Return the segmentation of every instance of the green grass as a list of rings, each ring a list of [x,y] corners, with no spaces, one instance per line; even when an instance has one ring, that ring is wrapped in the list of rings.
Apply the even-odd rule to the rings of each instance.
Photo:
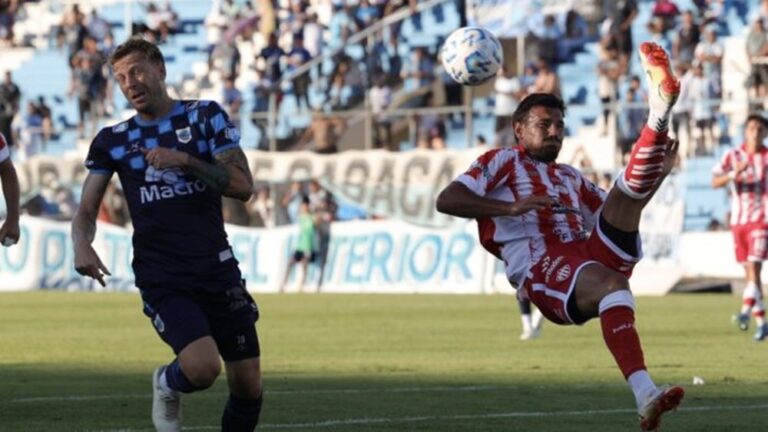
[[[518,342],[519,317],[513,297],[502,296],[257,295],[262,315],[259,325],[266,395],[262,418],[262,429],[353,431],[638,431],[633,398],[603,343],[598,322],[590,322],[582,328],[546,326],[541,340]],[[171,351],[158,339],[142,312],[137,294],[76,294],[38,292],[0,295],[0,431],[150,431],[150,371],[171,358]],[[638,322],[649,370],[658,383],[686,384],[687,396],[680,411],[664,417],[665,431],[697,431],[751,430],[768,420],[768,343],[754,343],[750,334],[738,332],[728,321],[739,300],[728,295],[673,295],[662,298],[638,298]],[[227,391],[223,378],[211,390],[184,397],[185,426],[193,430],[216,430]],[[690,385],[693,375],[705,378],[705,386]]]

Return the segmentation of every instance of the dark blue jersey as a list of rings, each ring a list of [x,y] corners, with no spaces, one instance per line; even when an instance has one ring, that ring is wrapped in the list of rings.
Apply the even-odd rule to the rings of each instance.
[[[85,165],[92,174],[117,174],[121,182],[133,222],[134,270],[137,286],[144,289],[160,284],[178,284],[195,287],[215,286],[217,282],[234,283],[240,279],[240,273],[224,230],[220,194],[194,175],[175,168],[158,170],[147,164],[141,149],[161,147],[180,150],[209,163],[213,163],[213,155],[239,147],[239,133],[218,104],[211,101],[178,101],[168,115],[156,121],[146,121],[137,115],[115,126],[103,128],[92,142]]]

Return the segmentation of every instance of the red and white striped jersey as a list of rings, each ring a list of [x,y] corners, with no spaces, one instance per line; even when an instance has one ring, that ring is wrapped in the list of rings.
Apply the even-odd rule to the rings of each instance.
[[[10,152],[9,147],[5,138],[3,134],[1,132],[0,135],[0,162],[2,162],[10,158]]]
[[[768,165],[768,148],[762,147],[753,154],[748,154],[745,145],[732,149],[724,154],[719,164],[714,167],[713,175],[722,175],[731,172],[740,163],[747,162],[748,166],[730,184],[731,205],[730,226],[736,226],[759,222],[768,222],[768,194],[766,190]]]
[[[480,241],[484,248],[504,261],[507,278],[517,286],[521,285],[530,267],[544,255],[548,245],[585,240],[596,223],[597,214],[605,199],[606,193],[588,180],[576,168],[564,164],[539,162],[531,158],[522,146],[492,150],[479,157],[468,170],[456,179],[478,195],[503,201],[514,202],[527,197],[547,195],[556,199],[560,205],[553,208],[527,212],[521,215],[477,219]]]

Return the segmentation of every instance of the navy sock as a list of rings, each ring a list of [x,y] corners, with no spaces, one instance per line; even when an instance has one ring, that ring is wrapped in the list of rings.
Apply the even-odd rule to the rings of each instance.
[[[607,222],[601,212],[599,221],[600,227],[603,233],[617,246],[624,252],[632,256],[636,257],[639,253],[637,245],[638,241],[639,233],[638,231],[628,232],[620,230]]]
[[[182,393],[189,393],[197,391],[201,389],[190,382],[184,374],[178,361],[178,359],[174,359],[165,369],[165,377],[169,388]]]
[[[222,416],[221,427],[221,432],[253,432],[258,423],[261,410],[263,397],[261,396],[257,399],[243,399],[230,394],[229,398]]]
[[[521,300],[523,301],[518,301],[519,309],[521,314],[526,315],[530,315],[531,313],[531,302],[528,300]]]

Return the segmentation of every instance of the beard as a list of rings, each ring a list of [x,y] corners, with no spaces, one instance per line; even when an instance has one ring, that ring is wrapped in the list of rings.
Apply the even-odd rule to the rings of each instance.
[[[528,149],[529,154],[536,160],[547,163],[555,161],[558,157],[561,146],[558,142],[558,145],[551,141],[547,141],[544,146],[538,149]]]

